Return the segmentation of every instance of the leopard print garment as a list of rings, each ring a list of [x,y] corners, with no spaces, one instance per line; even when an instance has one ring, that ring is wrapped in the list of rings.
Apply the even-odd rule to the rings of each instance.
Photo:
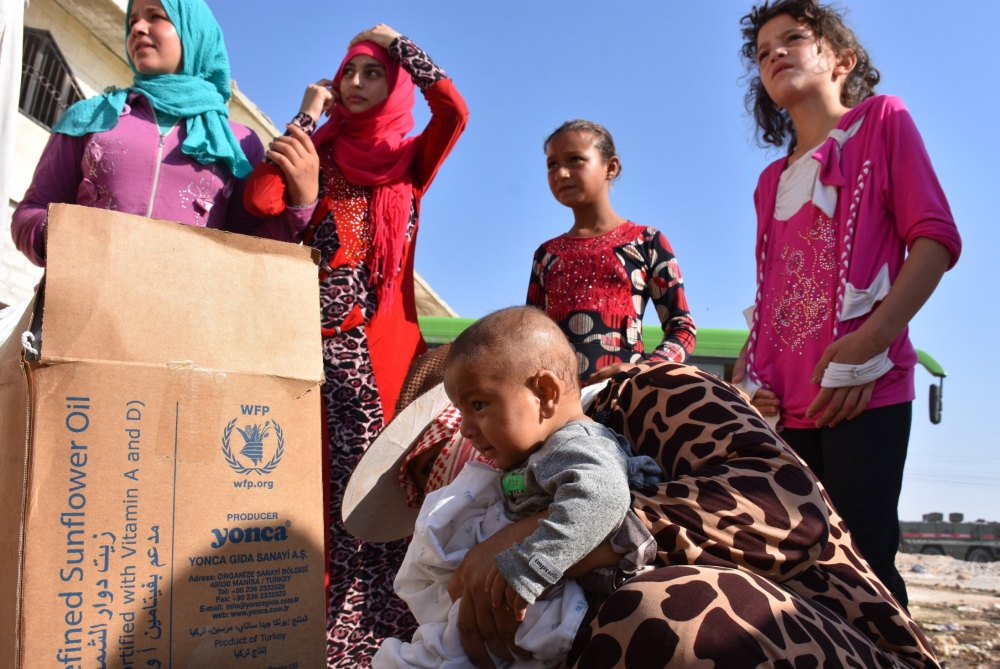
[[[939,667],[932,650],[916,624],[870,571],[819,482],[733,387],[689,365],[664,363],[644,366],[616,378],[596,401],[591,415],[626,436],[635,452],[656,458],[666,475],[663,484],[635,492],[633,508],[657,541],[660,568],[637,577],[616,591],[579,633],[565,666],[593,669],[652,667],[703,667],[799,669],[821,667]]]
[[[409,73],[414,84],[422,90],[447,77],[445,71],[441,68],[422,50],[408,38],[404,36],[399,36],[392,41],[388,49],[388,53],[393,60],[398,63]]]
[[[327,627],[327,668],[367,667],[385,637],[409,638],[417,626],[405,603],[393,593],[393,581],[406,552],[406,541],[377,544],[360,541],[347,533],[339,513],[330,514],[329,578],[330,582]],[[340,510],[346,483],[360,458],[383,427],[384,415],[372,366],[365,328],[360,326],[323,341],[325,383],[322,388],[329,448],[330,508]],[[342,265],[334,268],[320,284],[321,323],[325,329],[339,326],[355,305],[359,306],[366,323],[378,309],[377,292],[369,281],[370,271],[365,261],[354,266]],[[359,211],[366,212],[372,189],[348,183],[330,157],[324,154],[321,192],[330,192],[335,200],[357,202]],[[331,262],[341,245],[337,222],[332,210],[317,226],[309,245],[321,250],[323,266]],[[406,237],[411,238],[416,227],[416,211],[413,207]]]

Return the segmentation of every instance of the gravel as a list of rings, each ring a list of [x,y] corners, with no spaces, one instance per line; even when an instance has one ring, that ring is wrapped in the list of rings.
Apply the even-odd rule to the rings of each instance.
[[[932,587],[958,587],[963,589],[1000,594],[1000,562],[984,563],[975,563],[958,560],[948,556],[939,556],[908,554],[897,554],[896,566],[908,584]]]
[[[943,669],[994,669],[1000,666],[1000,562],[988,563],[971,563],[944,556],[899,554],[895,563],[906,582],[910,601],[910,613],[922,629],[934,648]]]

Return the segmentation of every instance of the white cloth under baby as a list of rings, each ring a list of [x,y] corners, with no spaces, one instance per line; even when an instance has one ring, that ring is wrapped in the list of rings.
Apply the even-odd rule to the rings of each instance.
[[[599,394],[610,384],[611,379],[607,379],[599,383],[586,386],[581,389],[581,403],[582,407],[585,412],[589,410]]]
[[[406,602],[420,626],[409,644],[396,639],[386,639],[373,659],[372,669],[434,668],[455,669],[472,667],[462,648],[456,623],[460,599],[452,604],[447,589],[451,575],[460,564],[469,549],[511,523],[504,513],[502,495],[496,470],[481,463],[469,462],[453,483],[427,495],[417,520],[413,538],[394,584],[396,593]],[[562,593],[529,606],[526,615],[515,636],[516,645],[534,654],[532,659],[506,663],[493,658],[499,668],[532,669],[557,666],[568,652],[587,608],[583,590],[574,579],[565,579]]]

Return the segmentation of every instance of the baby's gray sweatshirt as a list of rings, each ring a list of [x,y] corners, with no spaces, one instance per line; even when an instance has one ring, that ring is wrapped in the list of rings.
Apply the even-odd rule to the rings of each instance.
[[[541,447],[519,466],[500,474],[508,518],[517,521],[548,509],[549,515],[528,538],[495,556],[495,561],[509,584],[530,604],[545,590],[562,579],[564,571],[578,562],[619,528],[631,504],[629,480],[635,488],[659,482],[660,471],[654,460],[646,456],[633,456],[626,440],[612,430],[596,422],[580,420],[568,423],[550,436]]]

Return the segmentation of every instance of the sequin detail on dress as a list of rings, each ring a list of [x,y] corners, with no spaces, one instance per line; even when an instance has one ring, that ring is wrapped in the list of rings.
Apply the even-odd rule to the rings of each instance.
[[[779,348],[794,352],[801,352],[807,340],[819,340],[821,328],[830,324],[836,285],[836,227],[834,221],[814,205],[812,223],[806,229],[797,231],[797,235],[801,242],[797,247],[787,243],[783,248],[780,257],[780,268],[781,280],[775,291],[772,315],[772,326],[780,341]],[[795,217],[786,224],[794,225]]]
[[[664,341],[647,357],[663,360],[684,361],[694,348],[696,331],[688,310],[680,269],[666,239],[657,229],[626,222],[604,235],[588,238],[561,236],[544,243],[535,254],[527,303],[540,307],[559,324],[576,350],[582,380],[604,367],[622,362],[634,363],[643,361],[645,350],[642,338],[642,315],[649,299],[653,301],[665,331]]]
[[[370,187],[349,183],[339,168],[326,170],[326,191],[332,194],[333,216],[336,222],[339,245],[348,264],[353,266],[363,261],[369,262],[373,237],[368,210],[372,191]],[[323,165],[335,165],[332,153],[332,144],[328,144],[324,149]]]
[[[197,216],[190,223],[199,226],[205,226],[208,216],[215,203],[215,199],[221,191],[224,200],[229,200],[233,190],[233,178],[223,178],[216,169],[215,164],[210,164],[203,167],[203,172],[208,174],[197,181],[189,183],[187,187],[179,191],[181,202],[181,208],[193,210]]]

